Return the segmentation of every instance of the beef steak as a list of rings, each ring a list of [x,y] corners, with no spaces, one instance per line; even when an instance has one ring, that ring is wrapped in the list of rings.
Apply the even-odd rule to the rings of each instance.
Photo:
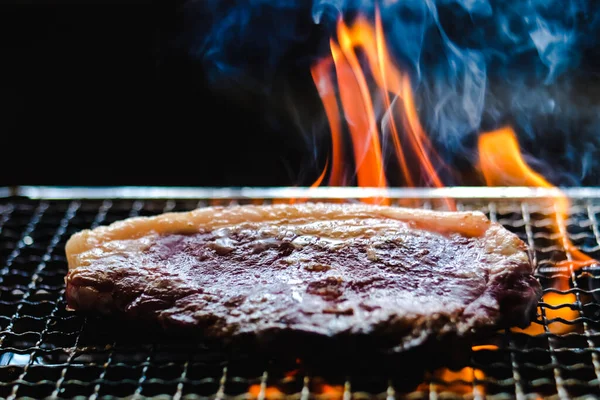
[[[157,321],[168,329],[193,329],[205,336],[222,339],[248,335],[258,339],[308,335],[331,338],[360,336],[375,338],[381,344],[398,351],[413,348],[433,339],[450,336],[467,337],[478,331],[512,325],[527,326],[541,294],[525,244],[516,236],[478,212],[442,212],[356,204],[304,204],[298,205],[245,206],[205,208],[185,213],[169,213],[154,217],[131,218],[108,226],[80,232],[71,237],[66,248],[69,264],[66,295],[69,309],[119,314],[128,318]]]

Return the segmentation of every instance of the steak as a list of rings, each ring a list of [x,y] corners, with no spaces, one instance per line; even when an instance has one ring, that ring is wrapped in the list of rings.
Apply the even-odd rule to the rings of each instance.
[[[190,331],[221,340],[248,336],[259,340],[306,337],[329,338],[363,338],[398,352],[446,337],[465,338],[477,333],[514,325],[525,327],[534,315],[541,288],[533,274],[533,266],[524,243],[515,235],[478,212],[444,212],[358,204],[304,204],[292,205],[212,207],[186,212],[127,219],[108,226],[80,232],[71,237],[66,246],[69,268],[66,278],[66,296],[69,309],[114,314],[138,321],[154,321],[171,331]]]

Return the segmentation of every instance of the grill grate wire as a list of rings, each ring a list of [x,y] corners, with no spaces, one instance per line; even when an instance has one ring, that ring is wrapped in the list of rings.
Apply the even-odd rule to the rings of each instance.
[[[306,376],[301,372],[285,375],[290,370],[260,360],[234,359],[204,343],[167,343],[151,333],[146,337],[121,336],[103,318],[75,316],[65,310],[63,277],[68,270],[63,248],[70,235],[82,229],[103,225],[132,216],[188,210],[209,205],[229,205],[234,199],[83,199],[57,200],[9,197],[0,199],[0,398],[14,399],[27,397],[60,399],[78,397],[92,399],[124,398],[225,399],[363,399],[426,398],[525,399],[542,397],[559,399],[582,398],[600,395],[600,302],[600,269],[595,266],[578,270],[556,263],[571,258],[566,245],[551,228],[554,209],[537,200],[493,199],[460,199],[459,209],[482,211],[518,235],[529,245],[537,265],[536,276],[545,288],[544,294],[553,293],[569,301],[554,305],[541,300],[535,323],[542,329],[534,336],[509,330],[499,333],[489,342],[498,349],[483,348],[472,352],[469,367],[482,373],[470,376],[427,374],[423,382],[411,391],[400,391],[396,384],[398,377],[382,376],[340,376],[333,371],[331,376]],[[576,246],[595,258],[600,258],[599,198],[573,199],[569,214],[566,235]],[[396,204],[438,209],[443,204],[433,199],[397,199]],[[556,279],[569,279],[569,290],[559,290],[551,286]],[[239,205],[257,200],[235,199]],[[265,198],[264,203],[282,201]],[[399,373],[410,366],[399,365]]]

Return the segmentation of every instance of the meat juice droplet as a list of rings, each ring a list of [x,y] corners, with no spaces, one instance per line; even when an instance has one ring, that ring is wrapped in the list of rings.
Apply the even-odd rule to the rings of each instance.
[[[236,242],[229,238],[222,237],[217,239],[213,242],[208,244],[207,246],[214,250],[217,254],[222,255],[226,255],[235,250]]]
[[[213,235],[216,237],[223,238],[229,237],[231,233],[231,230],[228,228],[220,228],[213,231]]]
[[[298,302],[299,303],[301,303],[303,299],[302,295],[298,292],[297,291],[293,291],[292,294],[292,298]]]

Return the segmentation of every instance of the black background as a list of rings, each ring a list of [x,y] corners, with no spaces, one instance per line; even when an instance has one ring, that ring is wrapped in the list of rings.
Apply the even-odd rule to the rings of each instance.
[[[307,185],[312,183],[323,168],[328,151],[327,129],[322,127],[320,137],[310,137],[316,130],[299,129],[298,122],[312,121],[322,110],[306,64],[298,63],[297,59],[307,59],[324,33],[315,29],[307,43],[291,51],[290,64],[283,59],[271,82],[294,93],[297,114],[293,116],[277,96],[268,97],[256,91],[214,84],[200,62],[189,54],[188,47],[173,45],[183,33],[185,14],[182,3],[162,1],[63,3],[38,1],[28,3],[0,5],[0,186],[23,184],[68,185],[148,185],[253,186]],[[527,150],[545,148],[545,163],[565,166],[562,140],[532,140],[525,145]],[[592,170],[581,183],[589,186],[599,184],[600,176]]]
[[[259,114],[269,105],[258,95],[236,96],[236,102],[225,94],[208,87],[202,66],[183,49],[171,44],[178,37],[182,15],[181,3],[117,3],[0,5],[0,97],[4,105],[0,114],[0,185],[31,184],[83,185],[191,185],[256,186],[307,184],[317,175],[316,164],[307,161],[307,147],[305,141],[289,127],[274,126]]]

